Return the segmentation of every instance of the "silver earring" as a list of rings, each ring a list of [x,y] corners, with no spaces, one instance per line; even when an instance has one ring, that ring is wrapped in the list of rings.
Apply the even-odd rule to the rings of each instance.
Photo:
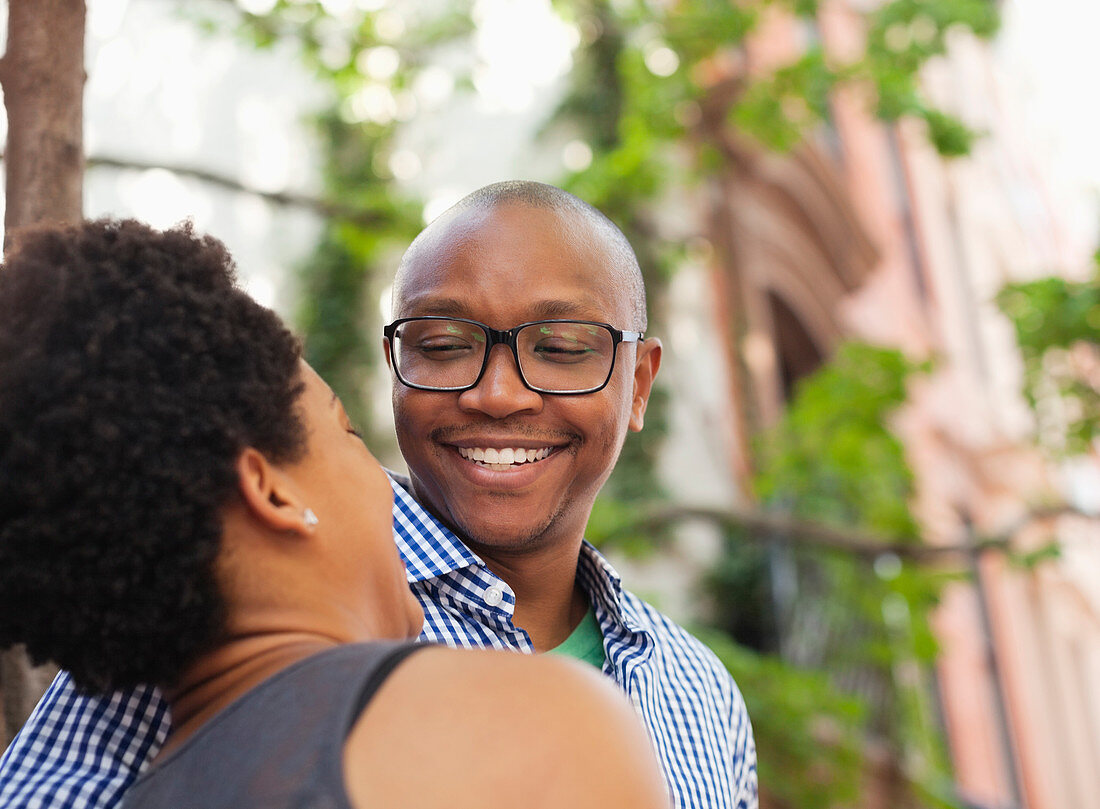
[[[312,509],[306,508],[303,513],[303,520],[308,527],[313,528],[319,524],[319,519]]]

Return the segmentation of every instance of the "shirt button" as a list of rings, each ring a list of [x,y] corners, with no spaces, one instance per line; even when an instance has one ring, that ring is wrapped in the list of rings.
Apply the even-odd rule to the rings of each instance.
[[[503,593],[501,589],[496,587],[490,587],[485,593],[485,602],[490,606],[496,606],[503,600]]]

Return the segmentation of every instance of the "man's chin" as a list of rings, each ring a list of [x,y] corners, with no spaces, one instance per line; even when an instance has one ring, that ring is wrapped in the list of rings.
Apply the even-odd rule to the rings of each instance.
[[[452,527],[469,547],[480,555],[519,553],[531,551],[554,542],[556,533],[553,529],[559,522],[557,513],[541,515],[531,509],[513,507],[504,509],[487,504],[483,509],[454,514]]]
[[[554,543],[563,532],[563,516],[566,512],[565,503],[535,502],[529,493],[493,491],[458,485],[436,493],[436,497],[417,497],[472,550],[480,554],[525,552]],[[425,488],[414,485],[414,492],[419,495]],[[583,533],[583,523],[579,531]]]
[[[459,536],[463,538],[471,549],[479,553],[507,553],[528,551],[541,546],[547,541],[547,524],[532,526],[529,521],[517,523],[479,522],[459,526]]]

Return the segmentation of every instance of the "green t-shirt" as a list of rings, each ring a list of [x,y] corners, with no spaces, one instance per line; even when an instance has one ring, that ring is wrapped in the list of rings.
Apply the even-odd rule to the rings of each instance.
[[[605,656],[602,632],[595,615],[594,609],[590,608],[580,623],[567,639],[547,653],[564,655],[591,664],[602,671],[605,660]]]

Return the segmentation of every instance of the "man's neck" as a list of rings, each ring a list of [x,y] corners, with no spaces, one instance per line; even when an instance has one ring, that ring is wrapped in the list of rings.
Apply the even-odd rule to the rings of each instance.
[[[536,651],[544,652],[554,648],[567,639],[584,617],[590,607],[588,598],[577,581],[576,573],[579,554],[579,543],[567,549],[553,548],[534,553],[514,554],[502,554],[480,548],[476,550],[488,567],[512,588],[516,599],[513,623],[526,631]]]
[[[554,648],[567,639],[580,623],[590,607],[589,600],[577,581],[577,572],[582,536],[579,531],[573,540],[559,539],[551,541],[542,538],[535,550],[513,551],[482,545],[465,537],[454,525],[447,525],[452,532],[486,563],[488,568],[511,587],[516,597],[513,623],[527,632],[536,651],[543,652]],[[388,474],[418,502],[421,507],[446,524],[417,493],[408,477],[388,470]]]

